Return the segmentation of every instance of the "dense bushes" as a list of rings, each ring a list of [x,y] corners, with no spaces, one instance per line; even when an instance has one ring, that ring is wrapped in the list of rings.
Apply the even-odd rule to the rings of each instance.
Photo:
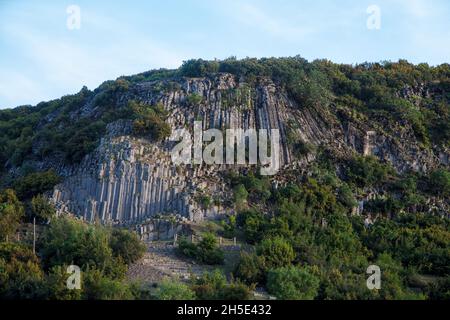
[[[440,169],[439,170],[433,171],[430,176],[429,179],[429,185],[430,191],[437,195],[444,197],[449,197],[450,195],[450,170]]]
[[[55,266],[74,264],[82,268],[100,268],[110,275],[120,277],[124,271],[123,262],[118,260],[114,259],[112,250],[109,244],[110,238],[110,234],[106,229],[88,225],[81,221],[67,218],[60,218],[53,221],[49,228],[46,229],[39,244],[39,252],[42,258],[43,265],[45,269],[49,269]]]
[[[393,173],[393,169],[386,165],[379,162],[376,158],[372,157],[363,157],[359,156],[354,158],[353,158],[347,162],[346,171],[346,179],[350,182],[355,184],[360,187],[364,187],[376,185],[385,182],[389,175]]]
[[[249,201],[248,206],[252,208],[241,211],[237,217],[237,225],[244,235],[247,242],[257,247],[255,253],[242,253],[233,275],[242,281],[266,287],[271,293],[280,298],[291,299],[420,299],[437,293],[433,286],[423,285],[412,290],[410,278],[417,274],[425,274],[443,278],[448,277],[450,234],[450,224],[448,218],[434,216],[428,213],[401,213],[401,208],[415,203],[416,211],[425,203],[417,192],[435,192],[430,189],[430,179],[407,174],[402,177],[392,174],[388,167],[371,159],[362,158],[353,160],[355,164],[346,171],[347,184],[323,170],[328,167],[320,163],[319,170],[298,178],[298,182],[271,191],[272,195],[263,202]],[[376,198],[366,203],[364,210],[368,212],[385,213],[385,218],[379,216],[371,226],[364,226],[364,216],[350,216],[351,209],[355,204],[354,189],[380,184],[392,193],[389,197]],[[382,266],[383,281],[382,290],[372,292],[366,288],[366,268],[372,264]],[[311,285],[301,286],[302,281],[290,281],[295,277],[311,279]],[[308,277],[297,269],[304,266],[308,271]],[[255,208],[266,208],[266,212]]]
[[[162,105],[150,106],[144,104],[133,101],[129,101],[128,108],[133,115],[134,120],[133,125],[133,131],[135,135],[142,136],[149,136],[156,141],[162,140],[170,136],[171,132],[170,126],[164,121],[165,117],[165,113]]]
[[[24,215],[24,208],[22,204],[17,197],[14,191],[10,189],[8,189],[0,192],[0,242],[5,240],[7,236],[8,237],[14,235]]]
[[[44,172],[37,172],[31,173],[23,177],[16,180],[14,184],[14,189],[16,190],[17,194],[20,199],[31,199],[32,197],[50,190],[57,184],[60,182],[60,178],[53,170],[49,170]]]
[[[60,217],[51,221],[50,225],[46,227],[37,247],[40,260],[25,244],[17,244],[0,242],[0,297],[15,299],[127,299],[138,298],[142,292],[142,289],[124,281],[123,279],[127,263],[132,263],[142,256],[144,249],[142,245],[135,236],[124,230],[111,230],[105,227],[90,225],[76,219],[67,217]],[[81,290],[69,290],[66,285],[68,277],[67,267],[72,264],[80,267],[82,272],[81,283]]]
[[[312,300],[317,296],[320,282],[319,278],[314,275],[306,268],[296,267],[293,266],[289,267],[284,267],[272,270],[268,274],[267,287],[270,293],[283,300]]]
[[[284,239],[280,237],[271,238],[263,239],[257,248],[257,255],[264,257],[264,262],[267,268],[274,268],[287,266],[291,264],[295,257],[295,254],[291,245]]]
[[[112,250],[114,256],[123,260],[126,264],[130,264],[136,261],[143,256],[146,250],[146,246],[140,241],[137,235],[126,230],[120,229],[113,229],[110,239],[110,246]]]
[[[67,264],[73,264],[77,265],[81,268],[96,268],[104,271],[106,275],[120,278],[124,272],[124,264],[128,264],[133,262],[140,258],[143,254],[145,249],[140,242],[135,236],[124,230],[111,230],[107,228],[94,225],[89,225],[84,222],[62,216],[61,218],[55,219],[45,231],[39,244],[39,251],[45,268],[49,269],[55,266]]]
[[[46,222],[56,215],[56,211],[53,205],[51,204],[47,198],[42,195],[37,195],[31,199],[31,210],[33,217],[35,217],[41,222]]]
[[[156,300],[194,300],[196,294],[186,284],[166,279],[159,283],[157,290],[152,294]]]
[[[264,285],[265,283],[266,270],[265,259],[263,256],[259,256],[255,254],[250,254],[246,252],[242,252],[238,263],[234,271],[234,275],[239,279],[241,279],[248,284],[253,284]]]
[[[42,291],[44,274],[40,267],[38,258],[33,253],[30,249],[22,245],[10,243],[0,243],[0,297],[3,299],[37,299],[42,298]]]
[[[195,293],[197,298],[201,300],[247,300],[250,298],[252,287],[249,287],[238,281],[234,281],[228,282],[224,274],[217,270],[210,273],[205,273],[202,277],[193,280],[191,287]]]

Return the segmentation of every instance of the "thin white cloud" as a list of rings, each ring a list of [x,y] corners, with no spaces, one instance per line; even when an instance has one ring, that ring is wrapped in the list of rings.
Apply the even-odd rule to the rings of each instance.
[[[408,14],[415,18],[425,18],[433,16],[437,11],[436,10],[436,2],[431,1],[427,0],[397,0],[397,4],[398,2],[404,9]]]
[[[253,4],[240,2],[231,2],[229,5],[229,9],[230,17],[233,17],[243,24],[252,27],[259,29],[271,36],[291,41],[297,41],[314,31],[311,28],[303,26],[299,26],[286,23],[287,19],[281,19],[271,15],[260,7]]]
[[[91,28],[99,34],[105,34],[106,39],[100,38],[104,45],[80,40],[75,31],[69,31],[50,38],[44,32],[34,29],[29,25],[23,25],[16,23],[5,24],[2,29],[2,34],[13,40],[23,60],[27,61],[33,70],[28,70],[23,67],[8,75],[3,71],[0,79],[0,97],[2,101],[1,107],[11,106],[22,104],[34,104],[43,100],[48,100],[66,94],[76,92],[84,85],[92,89],[96,87],[105,80],[113,79],[119,76],[133,74],[160,67],[174,68],[180,65],[183,59],[179,52],[174,52],[165,48],[165,46],[149,39],[146,35],[108,18],[86,14],[82,23],[82,28]],[[45,83],[52,95],[48,95],[41,89],[41,83]]]
[[[38,101],[43,100],[47,98],[47,96],[44,91],[45,91],[39,83],[17,72],[10,70],[3,70],[0,74],[0,96],[4,102],[5,105],[0,106],[1,107],[14,107],[20,105],[28,104],[32,101]]]

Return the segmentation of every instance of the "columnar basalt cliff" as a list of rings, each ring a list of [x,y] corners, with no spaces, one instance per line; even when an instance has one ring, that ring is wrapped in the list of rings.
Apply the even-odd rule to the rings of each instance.
[[[285,90],[267,78],[259,79],[255,85],[250,86],[232,74],[218,74],[205,78],[184,78],[180,80],[161,80],[134,84],[125,93],[121,93],[117,100],[123,105],[132,99],[150,105],[161,104],[168,114],[167,121],[172,129],[186,128],[191,129],[195,120],[202,120],[203,129],[216,128],[223,130],[230,128],[255,129],[279,129],[281,140],[280,158],[282,167],[278,175],[283,175],[283,169],[303,164],[308,158],[298,159],[294,158],[290,139],[298,140],[317,146],[326,146],[343,155],[355,153],[373,155],[392,164],[399,172],[407,170],[425,171],[442,163],[448,163],[448,150],[434,151],[422,148],[413,136],[412,130],[406,127],[393,134],[378,124],[340,118],[340,111],[330,108],[328,112],[322,112],[312,108],[303,108],[290,99]],[[58,172],[64,176],[64,181],[55,187],[52,198],[60,212],[71,212],[91,221],[96,219],[121,223],[139,222],[158,214],[173,213],[196,221],[225,212],[224,208],[215,205],[205,209],[195,201],[195,194],[200,191],[223,196],[227,191],[220,173],[226,166],[176,166],[172,163],[169,152],[175,143],[166,140],[158,144],[148,139],[133,136],[130,121],[118,120],[108,125],[107,133],[101,140],[100,145],[77,165],[60,167]],[[84,117],[95,114],[96,110],[92,102],[80,107]],[[193,95],[201,96],[201,101],[190,103],[188,98]]]

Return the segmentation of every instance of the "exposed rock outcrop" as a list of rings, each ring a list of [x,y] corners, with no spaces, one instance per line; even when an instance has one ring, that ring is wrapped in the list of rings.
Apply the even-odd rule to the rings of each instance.
[[[405,129],[393,137],[368,123],[339,121],[336,114],[324,114],[311,108],[302,108],[289,99],[285,91],[268,79],[260,79],[254,87],[241,82],[230,74],[219,74],[212,78],[189,78],[172,83],[165,81],[145,82],[136,84],[120,97],[121,104],[132,99],[152,105],[162,104],[169,115],[167,121],[172,129],[192,128],[194,121],[201,120],[203,129],[216,128],[223,130],[228,128],[255,129],[279,129],[281,139],[280,160],[282,167],[296,164],[288,140],[288,135],[315,145],[325,145],[344,153],[356,152],[367,155],[371,154],[390,162],[399,171],[410,169],[425,171],[441,162],[448,162],[448,152],[442,151],[438,157],[419,146],[411,136],[411,130]],[[195,221],[225,212],[223,208],[215,207],[205,209],[195,201],[195,194],[199,191],[212,195],[222,195],[227,192],[219,173],[225,166],[176,166],[172,163],[169,152],[174,143],[167,141],[157,144],[145,139],[139,139],[131,135],[131,123],[121,120],[110,124],[106,135],[96,150],[84,158],[81,164],[72,167],[56,166],[65,179],[54,191],[52,197],[60,212],[69,211],[91,221],[96,219],[121,223],[139,222],[158,214],[173,213]],[[189,103],[188,96],[196,94],[202,97],[202,101],[196,104]],[[95,108],[90,104],[83,107],[83,114],[95,113]]]

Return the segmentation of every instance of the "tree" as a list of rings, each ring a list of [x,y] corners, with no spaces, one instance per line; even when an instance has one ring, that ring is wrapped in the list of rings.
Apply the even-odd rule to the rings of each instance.
[[[112,249],[114,257],[120,257],[126,264],[130,264],[135,262],[143,256],[146,251],[146,247],[140,240],[136,234],[124,229],[113,229],[111,234],[110,245]]]
[[[376,158],[370,156],[366,157],[358,156],[348,161],[346,168],[346,179],[360,187],[366,187],[383,183],[387,179],[388,175],[392,173],[392,168],[385,164],[380,163]]]
[[[264,257],[253,254],[242,252],[238,263],[234,272],[235,277],[243,281],[248,284],[263,284],[265,281],[265,269],[266,271],[265,261]]]
[[[446,197],[450,196],[450,171],[443,169],[439,169],[434,171],[430,174],[429,181],[430,189],[434,194]]]
[[[132,286],[120,280],[111,278],[102,271],[95,269],[88,269],[83,272],[82,283],[83,294],[82,297],[89,300],[130,300],[134,299],[133,291]]]
[[[43,280],[43,272],[40,267],[38,258],[29,248],[21,244],[5,243],[0,243],[0,298],[5,299],[39,299],[43,298],[42,292]]]
[[[283,238],[279,237],[275,237],[271,238],[268,238],[261,241],[257,248],[257,255],[264,257],[266,267],[270,269],[280,267],[289,266],[295,258],[295,254],[293,249],[290,243]]]
[[[308,268],[304,267],[299,267],[291,266],[289,267],[284,267],[271,270],[268,274],[267,287],[270,293],[276,296],[277,298],[287,300],[312,300],[317,296],[320,282],[318,278],[310,272]]]
[[[156,141],[160,141],[170,136],[171,132],[171,128],[159,115],[154,112],[150,112],[141,116],[133,122],[133,130],[134,134],[141,136],[150,135],[152,139]]]
[[[248,193],[244,185],[242,184],[240,184],[234,188],[234,201],[237,207],[239,208],[243,207],[246,203],[247,201]]]
[[[82,290],[74,289],[69,289],[67,286],[67,281],[70,275],[67,271],[67,266],[56,266],[51,268],[48,274],[45,278],[44,293],[46,299],[53,300],[77,300],[81,299],[82,295]]]
[[[182,76],[189,77],[203,77],[215,73],[219,71],[219,62],[215,61],[208,61],[200,59],[191,59],[193,60],[184,61],[179,71]]]
[[[43,233],[42,238],[39,244],[39,252],[42,258],[45,268],[50,268],[60,265],[78,265],[81,269],[92,268],[96,268],[103,271],[107,275],[113,278],[119,278],[123,276],[126,270],[122,257],[116,258],[113,255],[113,251],[110,246],[110,232],[104,227],[93,225],[68,217],[60,217],[53,220],[49,227]]]
[[[379,291],[379,295],[381,299],[390,300],[422,300],[426,297],[422,294],[416,293],[406,288],[402,275],[403,269],[401,263],[392,258],[389,254],[385,253],[380,254],[375,264],[380,267],[382,271],[381,276],[381,290]]]
[[[31,208],[32,214],[36,217],[41,221],[46,222],[56,215],[56,211],[53,205],[49,202],[47,198],[41,194],[38,195],[32,198],[31,203]]]
[[[36,195],[41,194],[51,189],[60,182],[60,178],[53,170],[49,170],[44,172],[37,172],[29,174],[24,177],[18,179],[14,184],[14,189],[16,190],[17,194],[20,199],[29,199]]]
[[[266,226],[266,219],[264,215],[260,212],[253,209],[251,209],[239,213],[237,217],[237,223],[243,230],[245,235],[246,241],[252,244],[256,243],[262,239],[264,230]]]
[[[343,184],[339,189],[338,191],[338,195],[337,199],[346,207],[351,209],[357,205],[357,202],[350,188],[347,184]]]
[[[19,226],[21,220],[24,215],[24,208],[22,204],[17,197],[14,191],[10,189],[6,189],[0,193],[0,241],[4,241],[7,236],[11,236],[15,233]]]

